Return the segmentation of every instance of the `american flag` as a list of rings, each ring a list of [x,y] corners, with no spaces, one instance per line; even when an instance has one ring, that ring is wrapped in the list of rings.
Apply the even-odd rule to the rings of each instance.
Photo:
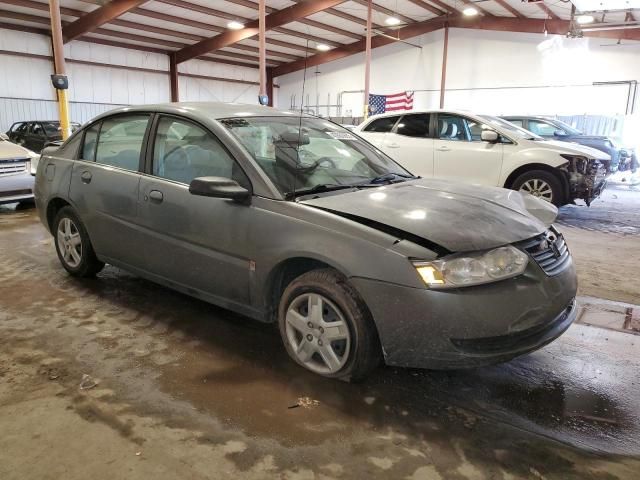
[[[373,115],[392,111],[407,110],[412,110],[413,106],[413,102],[414,92],[405,91],[401,93],[389,95],[380,95],[370,94],[369,99],[370,114]]]

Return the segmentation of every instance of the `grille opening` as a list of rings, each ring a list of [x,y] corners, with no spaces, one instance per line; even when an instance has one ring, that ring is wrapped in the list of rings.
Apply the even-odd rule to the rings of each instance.
[[[544,272],[549,276],[553,276],[562,272],[570,264],[570,252],[562,235],[552,226],[548,231],[524,242],[520,245]]]

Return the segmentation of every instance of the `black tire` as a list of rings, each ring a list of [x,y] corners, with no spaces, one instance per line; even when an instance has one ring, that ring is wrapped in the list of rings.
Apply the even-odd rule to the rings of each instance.
[[[543,170],[531,170],[522,174],[515,179],[511,187],[514,190],[528,192],[527,188],[537,181],[546,183],[550,187],[551,193],[551,198],[545,198],[543,195],[538,197],[548,201],[559,207],[566,203],[566,195],[560,179],[553,173]]]
[[[72,276],[79,277],[93,277],[104,268],[104,263],[97,259],[89,238],[88,234],[82,222],[72,207],[66,206],[59,210],[54,219],[52,227],[52,232],[54,237],[56,252],[62,265]],[[79,255],[79,262],[75,265],[66,260],[61,252],[64,247],[61,243],[63,239],[59,238],[59,228],[61,224],[65,219],[69,219],[72,223],[81,240],[81,245]]]
[[[325,373],[314,372],[326,377],[338,379],[349,382],[355,382],[363,379],[380,364],[382,357],[380,342],[372,317],[366,305],[357,292],[344,276],[332,269],[327,268],[307,272],[298,277],[287,286],[280,300],[278,315],[279,328],[282,340],[289,355],[294,361],[308,370],[313,371],[300,361],[296,355],[287,335],[287,324],[286,315],[292,303],[302,295],[309,294],[318,294],[329,300],[334,306],[338,308],[348,327],[350,336],[350,346],[346,361],[338,371]]]

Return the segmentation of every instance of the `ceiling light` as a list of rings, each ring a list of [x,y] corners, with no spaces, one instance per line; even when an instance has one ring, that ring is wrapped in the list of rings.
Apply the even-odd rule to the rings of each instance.
[[[330,50],[331,47],[329,45],[323,44],[318,44],[316,47],[317,50],[322,51],[326,51]]]
[[[388,17],[385,21],[386,24],[391,26],[395,26],[400,24],[401,22],[402,21],[395,17]]]
[[[227,24],[227,26],[228,28],[234,30],[239,30],[244,28],[244,24],[241,23],[237,21],[232,21]]]
[[[582,25],[585,24],[593,23],[595,18],[591,15],[581,15],[576,17],[576,19],[577,23]]]
[[[474,16],[478,14],[478,10],[476,8],[472,7],[467,7],[462,11],[463,15],[468,16]]]

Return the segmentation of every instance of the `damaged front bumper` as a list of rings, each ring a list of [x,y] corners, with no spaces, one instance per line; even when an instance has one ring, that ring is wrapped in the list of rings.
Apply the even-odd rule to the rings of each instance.
[[[588,207],[592,201],[600,196],[607,186],[607,166],[595,159],[588,159],[584,157],[572,157],[565,166],[560,168],[565,172],[568,185],[569,198],[569,202],[579,199],[584,200]]]
[[[557,338],[569,327],[576,317],[575,299],[577,288],[575,268],[570,256],[561,271],[549,276],[532,257],[525,273],[517,277],[489,284],[448,290],[436,290],[413,288],[362,278],[351,278],[352,282],[369,307],[375,322],[387,364],[396,366],[441,369],[474,367],[501,362],[538,349]]]

